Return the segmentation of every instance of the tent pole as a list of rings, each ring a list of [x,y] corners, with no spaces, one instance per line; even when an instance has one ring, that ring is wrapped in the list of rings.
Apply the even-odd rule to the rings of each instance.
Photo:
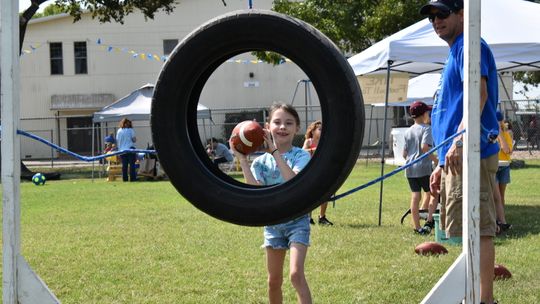
[[[384,174],[385,156],[386,128],[387,130],[387,118],[389,94],[390,76],[390,68],[393,62],[392,60],[388,60],[387,63],[386,86],[385,99],[385,108],[384,112],[383,131],[382,139],[381,156],[381,178]],[[378,225],[381,226],[382,222],[382,206],[383,184],[382,178],[380,184],[379,207],[379,212]]]
[[[375,106],[371,105],[370,106],[370,119],[368,135],[368,142],[367,140],[368,147],[367,151],[369,151],[370,146],[371,148],[371,142],[370,144],[371,138],[371,130],[372,126],[373,108]],[[368,164],[368,158],[369,154],[366,154],[366,168]]]
[[[95,124],[92,120],[92,145],[91,143],[92,149],[92,157],[95,156],[95,152],[94,154],[95,148]],[[92,175],[91,177],[93,183],[94,181],[94,175],[95,167],[95,163],[96,162],[92,161]]]

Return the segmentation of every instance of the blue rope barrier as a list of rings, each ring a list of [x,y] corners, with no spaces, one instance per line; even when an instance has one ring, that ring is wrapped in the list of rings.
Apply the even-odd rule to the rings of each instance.
[[[154,154],[157,152],[154,150],[131,149],[119,151],[115,151],[111,153],[94,156],[90,157],[84,156],[77,154],[48,141],[40,137],[22,130],[17,130],[17,134],[25,136],[33,139],[43,143],[53,148],[62,153],[70,155],[78,159],[83,161],[90,162],[102,159],[113,156],[129,153],[137,153]]]
[[[353,193],[368,187],[372,185],[396,174],[402,171],[427,157],[432,153],[436,151],[438,148],[447,143],[456,137],[464,133],[466,131],[461,129],[461,131],[453,135],[446,139],[440,144],[438,146],[434,147],[425,153],[420,157],[414,161],[406,165],[396,169],[380,177],[369,182],[338,195],[335,195],[329,199],[334,201],[349,195]]]
[[[70,151],[33,134],[21,130],[17,130],[17,134],[25,136],[43,143],[55,149],[60,152],[70,155],[80,160],[91,162],[113,156],[129,153],[136,153],[155,154],[156,150],[130,149],[89,157],[80,155]],[[341,194],[332,196],[329,200],[335,201],[381,181],[394,175],[402,171],[425,158],[430,154],[436,151],[440,147],[466,131],[462,130],[446,139],[442,143],[426,152],[420,157],[414,161],[406,165],[396,169],[380,177],[345,192]]]

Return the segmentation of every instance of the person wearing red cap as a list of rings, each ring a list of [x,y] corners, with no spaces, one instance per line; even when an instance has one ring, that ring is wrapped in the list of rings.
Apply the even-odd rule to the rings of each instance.
[[[430,193],[429,179],[432,172],[432,161],[438,163],[436,156],[431,155],[405,169],[405,172],[411,191],[410,209],[415,233],[422,234],[429,234],[434,227],[433,214],[436,207],[436,203],[434,198]],[[431,107],[420,101],[416,101],[410,105],[409,112],[415,123],[404,133],[405,143],[403,151],[403,156],[406,160],[406,164],[410,164],[417,159],[430,150],[433,145],[433,141],[430,123],[430,115]],[[422,189],[424,193],[423,208],[428,207],[428,216],[424,227],[420,226],[419,204],[422,197]]]
[[[494,238],[497,230],[496,217],[496,206],[493,196],[493,179],[498,167],[498,155],[499,147],[497,143],[499,128],[496,116],[498,97],[498,77],[494,57],[487,43],[481,38],[480,45],[481,50],[480,67],[480,120],[481,124],[480,137],[480,222],[480,299],[483,304],[494,304],[493,289],[495,255]],[[428,17],[436,34],[449,45],[449,52],[434,101],[431,118],[434,142],[437,146],[451,136],[464,129],[463,115],[464,49],[464,13],[462,0],[432,0],[421,8],[420,14]],[[462,199],[463,195],[462,182],[463,136],[461,135],[438,149],[439,166],[432,173],[430,183],[432,193],[440,193],[442,206],[446,212],[445,225],[447,237],[462,236]]]

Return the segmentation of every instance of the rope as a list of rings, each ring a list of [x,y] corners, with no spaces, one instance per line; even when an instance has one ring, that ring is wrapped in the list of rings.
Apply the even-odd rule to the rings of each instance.
[[[80,155],[70,151],[33,134],[21,130],[17,130],[17,134],[25,136],[43,143],[55,149],[60,152],[70,155],[82,161],[90,162],[121,154],[132,153],[156,154],[155,150],[130,149],[89,157]],[[380,177],[338,195],[335,195],[330,198],[334,203],[337,200],[361,190],[390,177],[406,169],[427,157],[434,152],[440,147],[466,131],[462,130],[443,141],[438,146],[434,147],[412,162],[396,169]]]
[[[89,157],[80,155],[76,153],[70,151],[57,145],[46,140],[36,135],[21,130],[17,130],[17,134],[25,136],[33,139],[43,143],[53,148],[62,153],[70,155],[82,161],[91,162],[109,157],[129,153],[137,153],[154,154],[157,152],[154,150],[130,149],[126,150],[111,152],[113,153],[104,154],[96,156]]]
[[[435,152],[438,148],[452,140],[454,138],[464,133],[466,131],[461,129],[461,131],[453,135],[446,139],[437,146],[431,149],[425,153],[420,157],[414,161],[410,163],[396,169],[378,178],[338,195],[334,195],[333,197],[329,198],[334,201],[340,199],[353,193],[368,187],[400,172],[429,156],[429,154]]]

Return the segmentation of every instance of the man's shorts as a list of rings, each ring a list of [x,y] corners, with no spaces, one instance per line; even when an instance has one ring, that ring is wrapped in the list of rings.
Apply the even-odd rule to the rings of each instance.
[[[499,166],[498,170],[496,174],[496,179],[497,183],[502,184],[509,184],[511,180],[510,177],[510,166]]]
[[[481,160],[480,177],[480,236],[495,236],[497,227],[496,222],[496,211],[493,193],[494,189],[491,181],[493,180],[498,168],[498,155],[496,154]],[[462,175],[452,175],[450,169],[446,175],[443,171],[443,179],[446,185],[441,185],[441,199],[446,211],[446,215],[445,224],[447,237],[451,237],[462,236],[462,208],[463,204],[462,200],[463,196],[462,179]]]
[[[410,186],[411,192],[421,192],[422,189],[425,192],[430,192],[430,177],[428,174],[427,176],[414,178],[407,178]]]
[[[264,227],[264,243],[262,247],[269,247],[273,249],[289,249],[292,242],[293,243],[298,243],[306,246],[310,246],[310,218],[307,214],[296,219],[280,224]]]

